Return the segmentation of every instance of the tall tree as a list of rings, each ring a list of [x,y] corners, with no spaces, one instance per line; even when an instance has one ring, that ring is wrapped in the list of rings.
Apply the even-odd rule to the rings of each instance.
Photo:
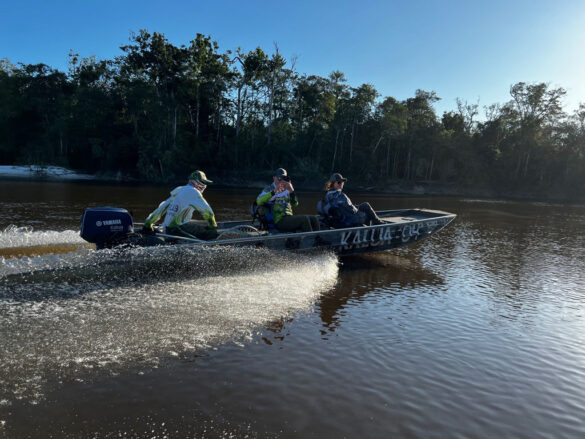
[[[380,128],[380,133],[372,152],[372,156],[376,158],[376,152],[379,146],[385,143],[386,147],[385,159],[378,163],[384,163],[383,174],[387,177],[397,178],[399,153],[400,149],[398,145],[394,148],[392,171],[390,173],[391,150],[393,142],[405,133],[408,125],[408,110],[406,106],[395,99],[391,97],[387,97],[376,107],[376,114]]]

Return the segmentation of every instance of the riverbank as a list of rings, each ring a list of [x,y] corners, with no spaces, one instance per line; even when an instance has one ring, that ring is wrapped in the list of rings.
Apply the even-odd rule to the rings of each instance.
[[[13,179],[51,180],[67,180],[71,181],[78,180],[96,180],[95,176],[87,174],[81,174],[66,168],[55,166],[26,165],[28,166],[0,166],[0,178]]]
[[[73,181],[78,180],[108,183],[116,182],[124,184],[154,184],[150,181],[142,181],[126,175],[98,175],[82,174],[67,168],[52,166],[28,165],[24,166],[0,166],[0,179],[52,180],[62,180]],[[384,193],[393,193],[409,195],[466,195],[464,191],[452,185],[430,183],[406,182],[398,180],[381,184],[366,184],[354,179],[349,179],[352,189],[360,191],[370,191]],[[212,175],[215,185],[225,187],[262,188],[271,181],[271,171],[254,173],[244,172],[238,174],[217,172]],[[293,175],[293,183],[296,188],[307,191],[321,191],[324,187],[327,178],[306,177]],[[156,185],[165,185],[181,184],[183,181],[171,181],[167,182],[155,182]]]
[[[388,180],[374,183],[364,182],[350,177],[347,184],[348,192],[368,192],[386,194],[413,196],[437,196],[474,197],[486,199],[498,198],[502,199],[568,203],[585,203],[585,197],[573,197],[563,192],[551,189],[546,193],[523,190],[499,190],[487,187],[467,187],[454,183],[445,183],[430,181],[420,181]],[[47,166],[30,165],[26,166],[0,166],[0,179],[11,180],[55,181],[91,181],[97,183],[112,183],[136,185],[146,184],[151,185],[170,186],[182,184],[182,180],[163,182],[142,181],[127,175],[118,174],[114,175],[98,175],[82,174],[66,168],[55,166]],[[227,171],[210,173],[216,186],[230,188],[261,189],[271,181],[271,172],[267,170],[255,173],[243,172],[236,174]],[[305,191],[320,191],[324,189],[326,178],[298,176],[293,176],[293,184],[297,189]]]

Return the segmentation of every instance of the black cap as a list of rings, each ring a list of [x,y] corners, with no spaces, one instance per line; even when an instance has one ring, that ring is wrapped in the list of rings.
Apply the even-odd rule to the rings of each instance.
[[[275,171],[274,176],[276,177],[279,179],[281,179],[283,177],[284,177],[288,176],[287,171],[283,168],[279,168]]]
[[[340,173],[335,173],[333,174],[332,174],[329,180],[329,181],[334,182],[346,182],[348,178],[344,178]]]

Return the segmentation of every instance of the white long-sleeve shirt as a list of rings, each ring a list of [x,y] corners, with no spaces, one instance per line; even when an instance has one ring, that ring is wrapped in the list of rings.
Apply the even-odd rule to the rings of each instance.
[[[164,213],[166,215],[163,224],[165,231],[167,227],[177,227],[190,221],[196,209],[208,223],[212,227],[217,227],[217,225],[213,211],[198,189],[190,185],[175,188],[168,199],[162,202],[156,210],[151,213],[145,221],[145,225],[150,226],[160,219]]]

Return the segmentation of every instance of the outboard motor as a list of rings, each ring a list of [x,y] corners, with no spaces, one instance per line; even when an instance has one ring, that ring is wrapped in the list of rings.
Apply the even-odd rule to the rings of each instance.
[[[80,236],[85,240],[96,245],[97,249],[112,247],[125,242],[133,232],[133,220],[127,209],[112,207],[96,207],[92,208],[87,208],[82,216],[82,220]]]

